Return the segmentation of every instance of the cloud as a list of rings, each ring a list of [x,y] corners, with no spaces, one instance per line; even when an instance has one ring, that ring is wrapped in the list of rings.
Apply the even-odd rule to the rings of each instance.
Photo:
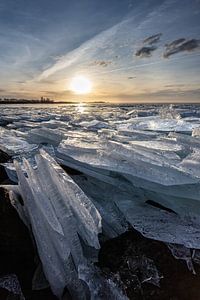
[[[89,65],[91,66],[95,66],[106,67],[110,65],[111,63],[112,65],[112,61],[97,60],[95,61]]]
[[[152,45],[156,43],[160,40],[160,38],[162,35],[162,33],[158,33],[158,34],[153,35],[147,38],[142,42],[145,44]]]
[[[168,44],[165,45],[167,49],[170,49],[180,45],[181,44],[187,40],[184,38],[180,38],[178,39],[177,39]]]
[[[73,92],[69,90],[55,91],[42,90],[41,92],[40,90],[40,94],[44,95],[45,97],[48,96],[46,97],[56,98],[71,97],[75,96],[74,95],[74,93]]]
[[[176,40],[175,40],[169,44],[166,45],[165,51],[163,55],[164,58],[169,58],[170,56],[180,52],[186,51],[189,52],[193,51],[198,48],[200,48],[200,40],[194,39],[187,40],[183,38],[181,38]]]
[[[146,46],[144,47],[143,47],[136,51],[135,55],[138,57],[142,58],[146,57],[150,57],[152,56],[152,52],[156,50],[158,48],[154,46]]]
[[[200,90],[199,88],[195,89],[188,89],[188,90],[176,88],[174,89],[167,89],[159,90],[154,92],[150,92],[146,93],[146,96],[150,99],[159,99],[161,102],[163,99],[167,99],[171,100],[171,102],[178,100],[188,101],[200,101]],[[145,95],[141,93],[138,97],[139,99],[139,96],[143,96]]]
[[[107,44],[118,31],[122,26],[130,21],[130,19],[127,19],[120,22],[108,29],[101,32],[91,39],[90,39],[82,44],[80,46],[69,52],[65,55],[59,58],[53,65],[42,72],[37,79],[38,81],[45,79],[59,71],[69,67],[73,64],[77,62],[79,60],[84,56],[89,58],[97,49],[102,48],[107,46]]]
[[[170,88],[176,88],[185,87],[188,85],[184,84],[168,84],[163,87]]]
[[[162,36],[162,33],[160,33],[150,36],[144,40],[143,39],[143,44],[146,44],[146,46],[144,46],[138,50],[136,51],[135,55],[141,58],[147,57],[151,57],[152,56],[152,52],[156,50],[157,48],[158,47],[153,44],[155,44],[159,41],[161,36]]]
[[[116,94],[112,95],[112,98],[120,99],[126,101],[130,101],[147,102],[154,103],[154,102],[158,103],[167,102],[171,103],[176,102],[200,102],[200,89],[198,88],[196,89],[190,89],[186,90],[176,89],[166,89],[154,91],[145,91],[133,94]]]
[[[164,58],[168,58],[173,55],[180,52],[191,52],[195,50],[196,49],[200,48],[200,40],[196,39],[191,39],[187,40],[184,38],[179,38],[165,45],[165,49],[163,55]],[[158,33],[160,34],[153,35],[145,39],[143,43],[147,45],[140,48],[140,49],[136,51],[135,55],[141,58],[147,57],[151,57],[152,56],[152,52],[156,50],[158,47],[153,44],[155,44],[159,41],[162,34],[163,33]]]

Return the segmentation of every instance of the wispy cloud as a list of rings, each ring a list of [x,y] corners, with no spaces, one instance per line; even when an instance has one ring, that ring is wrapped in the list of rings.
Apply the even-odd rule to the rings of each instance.
[[[108,29],[100,33],[93,38],[85,42],[80,46],[77,48],[69,52],[65,55],[61,57],[50,67],[45,70],[39,75],[38,79],[39,81],[45,79],[59,71],[69,67],[73,64],[75,63],[82,57],[90,52],[95,50],[99,48],[105,47],[105,46],[110,38],[117,33],[117,32],[123,24],[127,23],[129,21],[128,19],[122,21]]]
[[[174,89],[162,89],[164,90],[152,91],[144,91],[139,93],[131,94],[125,94],[125,93],[113,95],[112,97],[118,99],[122,99],[125,101],[129,101],[136,100],[148,102],[159,102],[163,101],[163,102],[167,101],[170,102],[177,101],[190,102],[195,101],[193,102],[199,101],[200,91],[200,89],[190,89],[186,90]]]

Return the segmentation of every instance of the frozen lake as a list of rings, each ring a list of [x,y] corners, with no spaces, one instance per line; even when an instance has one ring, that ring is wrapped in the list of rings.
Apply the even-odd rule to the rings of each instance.
[[[80,278],[88,283],[89,278],[96,273],[97,286],[102,279],[91,266],[95,255],[91,255],[91,248],[96,253],[100,247],[99,235],[101,232],[106,239],[116,237],[127,231],[130,226],[148,238],[161,241],[167,244],[175,257],[186,260],[190,270],[194,273],[193,260],[199,255],[200,243],[200,154],[200,105],[108,105],[104,104],[92,105],[81,104],[71,105],[0,105],[0,150],[10,158],[3,164],[11,184],[4,186],[9,192],[12,203],[27,226],[31,226],[46,276],[54,293],[60,298],[66,285],[76,299],[87,299],[79,296],[85,293],[85,287],[80,283]],[[114,289],[117,294],[113,295],[112,282],[108,283],[110,299],[126,299],[120,290]],[[18,200],[19,194],[25,202],[22,207]],[[188,249],[196,249],[190,256],[186,255]],[[84,250],[83,244],[89,248]],[[93,285],[91,293],[95,291]],[[174,245],[179,245],[179,250]],[[66,267],[62,268],[65,261]]]

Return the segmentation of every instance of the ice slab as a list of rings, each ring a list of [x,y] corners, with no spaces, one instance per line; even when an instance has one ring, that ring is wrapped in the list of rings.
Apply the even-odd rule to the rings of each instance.
[[[197,137],[195,136],[200,137],[200,127],[196,127],[198,128],[194,128],[192,132],[192,136]]]
[[[157,240],[163,241],[167,243],[178,244],[183,245],[188,248],[193,248],[200,249],[200,241],[199,237],[200,233],[200,219],[198,215],[191,215],[186,217],[182,217],[174,213],[163,210],[158,208],[152,207],[147,204],[143,204],[128,200],[122,199],[121,201],[117,201],[117,205],[123,213],[126,218],[134,228],[146,237]]]
[[[76,182],[85,193],[93,202],[101,215],[102,219],[102,223],[103,231],[104,235],[108,238],[114,238],[128,230],[129,226],[123,215],[117,206],[114,201],[116,197],[120,198],[127,197],[128,194],[121,191],[118,188],[108,184],[101,181],[96,180],[91,177],[87,176],[79,176],[74,179]]]
[[[15,162],[19,183],[19,191],[24,201],[24,218],[29,221],[35,238],[40,258],[42,262],[45,274],[51,286],[54,293],[60,298],[66,285],[75,297],[75,299],[85,299],[80,297],[84,291],[84,287],[78,279],[77,271],[80,264],[84,264],[89,258],[84,256],[81,241],[79,237],[90,247],[99,248],[98,234],[101,232],[101,217],[94,205],[78,186],[74,182],[50,156],[42,149],[36,158],[37,169],[33,169],[29,163],[25,159],[23,165],[27,175],[25,176],[19,164]],[[19,214],[23,214],[22,209]]]
[[[97,120],[93,120],[91,121],[84,121],[79,123],[79,127],[80,126],[84,127],[90,130],[95,130],[93,131],[103,128],[109,128],[109,125],[105,122],[104,122]]]
[[[78,168],[92,176],[92,171],[94,178],[98,173],[98,177],[105,181],[102,176],[105,176],[109,177],[110,182],[118,181],[121,177],[121,185],[123,182],[123,178],[127,180],[126,183],[152,191],[165,193],[169,195],[194,199],[199,200],[199,180],[194,174],[186,173],[177,166],[181,161],[180,157],[175,153],[168,151],[146,151],[117,143],[109,143],[99,144],[100,150],[96,149],[97,145],[90,146],[86,152],[80,148],[76,149],[76,144],[73,145],[73,150],[65,144],[60,144],[55,155],[63,160],[66,165],[69,164],[76,169]]]
[[[149,141],[141,140],[139,141],[130,141],[129,143],[134,146],[138,146],[143,148],[144,150],[146,147],[147,151],[148,149],[152,149],[160,151],[168,151],[172,152],[179,153],[183,151],[184,151],[184,147],[178,144],[173,141],[167,140],[153,140]]]
[[[141,117],[133,118],[129,120],[123,124],[117,126],[118,131],[119,130],[124,130],[131,131],[137,129],[154,131],[163,132],[171,132],[169,131],[178,132],[187,132],[191,133],[193,129],[199,126],[198,124],[193,123],[184,121],[183,119],[164,119],[158,116],[151,116],[149,117]]]
[[[188,248],[192,248],[199,249],[200,245],[200,241],[199,237],[200,233],[200,218],[198,212],[192,214],[187,211],[187,204],[183,211],[179,210],[179,214],[166,209],[170,207],[169,202],[160,201],[160,203],[163,207],[159,208],[145,202],[149,200],[144,190],[136,189],[133,193],[124,192],[117,188],[110,185],[88,177],[87,179],[83,180],[78,179],[76,180],[79,185],[96,205],[103,206],[99,210],[102,216],[102,220],[106,220],[110,227],[117,231],[121,223],[125,229],[125,220],[133,226],[133,228],[140,232],[146,237],[153,239],[175,244],[183,245]],[[174,202],[179,201],[175,198],[171,200],[176,209]],[[118,228],[112,220],[112,219],[117,220]],[[161,194],[156,194],[159,199]],[[180,202],[176,205],[180,208]],[[151,198],[157,200],[155,196]],[[117,205],[119,211],[115,209]],[[166,199],[170,199],[166,195]],[[110,210],[108,212],[108,206]]]
[[[32,144],[40,144],[44,143],[56,146],[60,143],[64,136],[62,132],[59,131],[61,130],[41,127],[41,128],[29,130],[27,137],[27,141]]]
[[[185,172],[192,175],[193,176],[200,178],[200,149],[198,148],[193,148],[193,149],[192,153],[185,157],[178,165],[179,168]]]
[[[0,149],[8,154],[12,156],[18,154],[26,153],[27,152],[31,152],[37,149],[39,147],[35,144],[30,144],[23,138],[15,135],[14,132],[10,132],[9,130],[2,128],[0,128]]]

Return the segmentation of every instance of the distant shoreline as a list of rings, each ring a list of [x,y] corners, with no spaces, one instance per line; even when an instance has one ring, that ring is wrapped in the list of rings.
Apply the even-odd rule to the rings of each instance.
[[[3,105],[16,105],[14,104],[21,105],[56,105],[60,104],[73,105],[81,105],[79,104],[92,105],[98,104],[107,105],[125,105],[129,106],[138,105],[156,105],[160,106],[165,105],[171,105],[169,104],[176,105],[200,105],[200,102],[190,102],[192,103],[186,102],[164,102],[160,103],[150,102],[131,102],[133,103],[127,102],[84,102],[76,101],[72,102],[66,101],[55,101],[49,102],[31,101],[19,101],[21,100],[13,102],[9,101],[0,101],[0,106]]]
[[[80,101],[72,101],[74,102],[68,101],[49,101],[43,102],[35,100],[34,102],[34,100],[30,100],[24,101],[17,100],[15,101],[0,101],[0,105],[9,104],[13,105],[14,104],[34,104],[32,105],[41,104],[47,105],[58,104],[80,104]],[[81,103],[98,104],[105,104],[108,102],[103,102],[99,101],[101,102],[83,102]]]

